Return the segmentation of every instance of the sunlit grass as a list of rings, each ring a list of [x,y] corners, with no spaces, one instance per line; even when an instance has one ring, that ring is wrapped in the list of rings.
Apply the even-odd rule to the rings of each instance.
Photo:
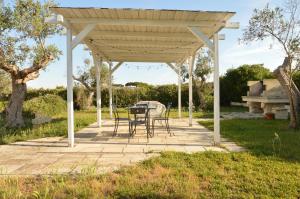
[[[300,177],[300,165],[279,160],[275,157],[269,158],[256,157],[247,153],[231,153],[231,154],[207,152],[194,154],[174,153],[168,152],[159,157],[148,160],[135,166],[124,168],[118,171],[104,175],[95,175],[94,171],[90,170],[80,175],[73,176],[65,175],[59,175],[40,177],[4,177],[0,178],[0,198],[295,198],[299,197]]]
[[[249,149],[252,154],[257,155],[277,156],[285,159],[291,161],[296,161],[300,162],[300,130],[293,130],[288,128],[288,120],[275,120],[253,119],[244,120],[242,119],[234,119],[232,120],[225,120],[221,121],[221,135]],[[199,121],[199,123],[203,125],[212,130],[213,130],[213,121],[209,121]],[[276,139],[275,132],[279,137],[279,139]]]

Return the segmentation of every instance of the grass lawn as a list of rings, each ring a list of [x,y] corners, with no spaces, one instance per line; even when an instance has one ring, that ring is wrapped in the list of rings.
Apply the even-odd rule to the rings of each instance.
[[[283,120],[273,121],[262,120],[225,120],[221,121],[222,136],[230,139],[247,148],[249,152],[235,153],[226,153],[208,152],[191,154],[168,152],[163,153],[160,157],[152,158],[132,167],[125,167],[118,171],[102,175],[96,175],[93,167],[85,169],[82,174],[73,176],[66,175],[31,177],[0,177],[0,198],[300,198],[300,132],[287,129],[288,122]],[[92,111],[76,113],[78,116],[93,115],[95,121],[95,115]],[[202,124],[211,129],[213,125],[212,121],[201,121]],[[279,134],[279,138],[275,138],[275,133]],[[86,122],[82,121],[81,125],[84,126]]]
[[[300,130],[294,130],[288,129],[288,121],[284,120],[263,120],[265,119],[249,120],[236,119],[232,120],[225,120],[221,121],[221,135],[249,149],[252,154],[258,156],[276,156],[283,159],[287,161],[296,161],[300,163]],[[213,121],[200,121],[200,125],[201,124],[212,130],[213,128]],[[275,133],[278,134],[279,138],[276,138]]]
[[[282,161],[276,158],[257,157],[247,153],[233,153],[227,154],[210,152],[193,154],[175,153],[168,152],[162,154],[162,156],[145,161],[135,166],[124,168],[120,170],[109,174],[101,175],[93,175],[93,169],[87,169],[85,173],[76,176],[72,176],[30,177],[4,177],[0,178],[0,198],[113,198],[296,198],[300,196],[300,164]]]

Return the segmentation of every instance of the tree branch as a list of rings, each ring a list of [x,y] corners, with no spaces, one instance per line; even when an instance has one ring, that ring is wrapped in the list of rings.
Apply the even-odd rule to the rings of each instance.
[[[95,90],[89,85],[81,78],[80,77],[78,78],[73,75],[73,79],[81,83],[88,91],[92,92]]]
[[[28,68],[26,68],[20,71],[20,74],[21,78],[25,78],[32,73],[36,73],[37,72],[41,69],[48,65],[54,58],[52,55],[49,54],[44,56],[43,55],[42,59],[38,60],[38,61],[36,60],[34,61],[32,66]]]

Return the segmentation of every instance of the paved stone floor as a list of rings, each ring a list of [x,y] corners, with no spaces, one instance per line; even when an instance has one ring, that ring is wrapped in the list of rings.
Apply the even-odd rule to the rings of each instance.
[[[76,146],[72,148],[67,147],[67,139],[62,137],[57,137],[37,139],[0,146],[0,175],[24,175],[43,174],[66,173],[74,173],[83,172],[89,169],[97,170],[96,172],[103,173],[117,169],[121,166],[133,164],[154,156],[158,156],[161,151],[177,151],[190,153],[206,151],[210,150],[223,152],[234,151],[239,151],[243,149],[231,142],[222,139],[222,147],[214,147],[212,141],[212,132],[199,125],[195,120],[192,127],[188,127],[188,119],[173,119],[170,121],[171,131],[176,135],[170,137],[163,126],[159,125],[156,129],[154,137],[147,142],[145,129],[143,125],[138,128],[136,136],[128,141],[128,124],[125,122],[120,124],[117,137],[112,137],[113,125],[114,123],[110,120],[103,121],[103,127],[101,130],[94,124],[80,131],[75,134],[75,140]]]

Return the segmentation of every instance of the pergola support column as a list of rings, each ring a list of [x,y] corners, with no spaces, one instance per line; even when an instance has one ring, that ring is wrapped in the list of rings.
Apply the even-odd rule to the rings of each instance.
[[[213,37],[214,43],[214,141],[216,145],[219,145],[220,143],[220,92],[219,73],[219,38],[218,34],[214,34],[214,39]]]
[[[96,57],[95,61],[96,71],[96,83],[97,95],[96,99],[97,103],[97,125],[100,129],[101,127],[102,121],[101,100],[101,78],[102,62],[102,58]]]
[[[72,30],[69,28],[67,28],[67,35],[66,39],[67,47],[67,98],[68,126],[68,141],[69,147],[74,147],[74,115],[73,96],[73,72],[72,53]]]
[[[192,117],[193,111],[193,83],[192,78],[193,80],[192,76],[195,59],[195,55],[193,55],[190,57],[189,64],[189,71],[188,69],[189,75],[189,126],[192,126],[192,122],[193,116]]]
[[[112,62],[109,62],[109,110],[111,120],[113,116],[112,116],[113,114],[112,111],[113,113],[112,108],[113,101],[112,98],[112,71],[113,73],[112,68]]]
[[[182,117],[181,110],[182,105],[181,100],[181,90],[182,78],[181,76],[182,64],[178,64],[178,117],[180,118]]]

